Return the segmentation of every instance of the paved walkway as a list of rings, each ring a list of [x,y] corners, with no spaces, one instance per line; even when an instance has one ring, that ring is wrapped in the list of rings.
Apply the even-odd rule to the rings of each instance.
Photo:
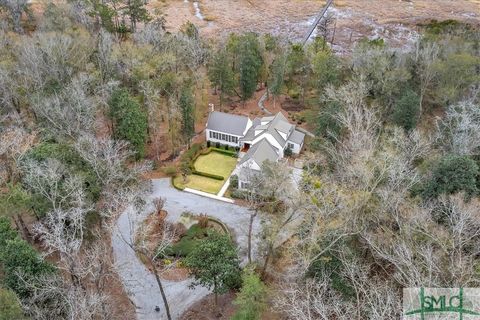
[[[189,188],[185,188],[184,191],[190,193],[215,200],[222,201],[224,202],[233,204],[234,202],[234,200],[227,198],[223,197],[223,195],[225,191],[220,195],[221,191],[217,195],[204,192],[194,189]]]
[[[225,193],[230,185],[230,180],[231,174],[226,180],[226,181],[219,192],[218,192],[217,196],[222,197],[223,197]]]
[[[177,222],[183,212],[189,211],[195,214],[205,213],[220,220],[230,228],[237,242],[240,256],[245,263],[247,245],[250,211],[246,208],[231,204],[176,190],[170,184],[170,179],[152,180],[152,193],[145,211],[139,214],[135,214],[132,209],[125,210],[120,216],[116,223],[112,237],[112,243],[116,269],[129,296],[137,308],[137,319],[142,320],[151,320],[166,319],[161,296],[153,275],[138,258],[126,242],[132,242],[132,236],[139,225],[153,209],[151,199],[155,197],[166,198],[165,209],[168,213],[167,220],[171,222]],[[188,308],[208,294],[208,290],[202,287],[197,287],[193,290],[188,288],[191,280],[176,282],[163,280],[164,285],[173,318],[178,319]],[[254,239],[259,239],[260,227],[258,218],[253,225]],[[254,241],[253,246],[253,257],[257,256],[258,242]],[[160,312],[155,311],[156,306],[160,307]]]

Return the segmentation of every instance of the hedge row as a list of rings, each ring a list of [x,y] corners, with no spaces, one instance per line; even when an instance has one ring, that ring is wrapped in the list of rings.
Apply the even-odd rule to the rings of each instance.
[[[213,147],[209,149],[226,155],[235,156],[237,155],[237,152],[235,151],[226,150],[218,148]]]
[[[171,182],[174,188],[180,191],[184,191],[185,187],[185,186],[182,185],[182,186],[177,185],[175,182],[175,180],[177,176],[173,176],[172,178],[171,176]]]
[[[204,172],[198,171],[194,169],[193,171],[192,169],[192,174],[193,174],[205,177],[210,178],[217,180],[224,180],[224,177],[219,175],[212,174]]]

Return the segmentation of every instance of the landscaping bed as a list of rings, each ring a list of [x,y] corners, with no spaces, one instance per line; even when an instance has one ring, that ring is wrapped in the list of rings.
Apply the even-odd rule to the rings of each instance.
[[[216,220],[210,218],[200,217],[198,223],[192,225],[180,239],[175,243],[166,249],[164,253],[165,257],[172,257],[179,258],[186,257],[189,253],[193,251],[200,241],[208,237],[208,231],[215,231],[221,233],[229,233],[228,229],[220,222]]]

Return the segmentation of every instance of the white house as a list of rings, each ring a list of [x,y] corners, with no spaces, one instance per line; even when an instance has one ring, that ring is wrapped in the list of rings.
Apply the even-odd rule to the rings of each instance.
[[[305,134],[297,130],[295,125],[289,123],[286,117],[280,112],[275,115],[259,118],[255,118],[252,122],[248,117],[218,112],[211,112],[209,116],[206,128],[206,137],[207,141],[240,148],[245,155],[240,160],[236,170],[239,177],[239,188],[243,189],[247,187],[252,174],[259,172],[264,161],[268,160],[274,163],[285,156],[285,150],[289,149],[294,154],[299,154],[303,147]]]
[[[252,126],[252,121],[248,117],[213,111],[209,115],[206,127],[206,140],[214,143],[218,143],[235,147],[240,147],[240,140]]]

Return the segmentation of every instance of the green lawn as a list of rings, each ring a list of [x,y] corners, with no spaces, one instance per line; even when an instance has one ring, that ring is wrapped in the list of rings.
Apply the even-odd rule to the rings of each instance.
[[[195,165],[196,170],[207,173],[219,175],[227,178],[231,173],[234,169],[237,163],[237,158],[223,154],[218,152],[213,151],[208,154],[200,156],[196,161],[194,165]]]
[[[213,151],[208,154],[200,156],[196,161],[194,165],[197,170],[203,172],[222,176],[226,179],[234,169],[237,163],[237,158],[226,155]],[[183,183],[183,178],[180,176],[176,177],[176,185],[180,185],[189,188],[213,194],[217,194],[225,183],[225,180],[217,180],[197,175],[188,175],[186,183]]]
[[[217,194],[218,193],[225,182],[225,180],[217,180],[197,175],[189,175],[187,178],[187,183],[183,185],[185,185],[185,187],[205,192],[213,194]],[[182,179],[181,176],[180,179]]]

